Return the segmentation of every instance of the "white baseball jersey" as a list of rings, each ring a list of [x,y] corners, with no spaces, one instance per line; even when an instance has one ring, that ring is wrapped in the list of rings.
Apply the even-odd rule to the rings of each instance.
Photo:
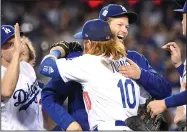
[[[180,77],[180,84],[182,87],[183,83],[186,83],[186,73],[187,75],[186,70],[186,61],[185,59],[184,66],[183,75],[184,76]],[[185,114],[186,115],[186,105],[183,105],[184,109],[184,112]],[[187,117],[185,116],[185,118]],[[182,89],[182,91],[183,91],[183,90]],[[181,91],[180,90],[180,92],[181,92]]]
[[[184,66],[183,75],[184,76],[180,77],[180,83],[182,87],[182,83],[186,82],[186,73],[187,75],[186,70],[186,61],[185,59]]]
[[[41,90],[38,85],[38,81],[37,83],[36,78],[35,72],[32,66],[29,64],[25,62],[21,62],[20,65],[20,71],[19,78],[17,83],[16,88],[11,98],[3,100],[1,100],[1,129],[4,130],[44,130],[43,127],[43,121],[41,109],[41,105],[39,104],[39,100],[41,97]],[[2,79],[7,70],[5,67],[1,66],[1,79]]]
[[[88,115],[89,124],[91,129],[95,126],[104,122],[110,122],[116,120],[120,120],[124,121],[127,118],[132,116],[137,115],[138,106],[139,106],[140,91],[139,87],[136,82],[131,79],[126,78],[116,71],[120,65],[124,65],[126,59],[125,57],[117,61],[108,63],[103,57],[86,54],[82,56],[71,60],[67,60],[63,58],[56,60],[57,66],[60,74],[62,78],[65,82],[72,80],[76,81],[82,84],[84,93],[83,98],[84,96],[84,101]]]

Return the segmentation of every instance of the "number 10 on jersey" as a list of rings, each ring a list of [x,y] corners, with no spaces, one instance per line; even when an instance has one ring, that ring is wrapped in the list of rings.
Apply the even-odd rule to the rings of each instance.
[[[120,89],[121,96],[122,100],[123,108],[127,108],[126,103],[127,101],[128,107],[133,109],[136,105],[136,98],[135,93],[134,82],[133,84],[132,80],[128,79],[126,79],[124,85],[121,79],[118,81],[118,85],[117,85]],[[130,101],[130,97],[129,99],[130,95],[133,99],[133,100],[132,104]],[[132,93],[129,93],[129,89],[132,88]]]

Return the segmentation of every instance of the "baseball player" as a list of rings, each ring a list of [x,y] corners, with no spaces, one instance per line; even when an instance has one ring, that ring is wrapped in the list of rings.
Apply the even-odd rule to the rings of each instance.
[[[137,67],[133,62],[135,62],[141,70],[141,74],[140,79],[134,80],[136,81],[144,87],[150,94],[152,96],[157,99],[161,99],[171,95],[171,88],[167,81],[155,71],[152,68],[146,58],[142,55],[135,51],[133,51],[127,50],[127,57],[131,59],[133,61],[132,64],[132,68],[135,67],[135,71],[137,71]],[[42,106],[46,105],[47,106],[51,105],[51,107],[46,107],[46,113],[50,115],[50,117],[57,117],[55,118],[51,118],[58,124],[60,123],[61,128],[63,128],[64,121],[66,125],[70,125],[73,119],[69,117],[71,116],[64,110],[64,108],[58,104],[55,100],[57,100],[56,98],[59,97],[59,92],[54,92],[56,91],[54,90],[59,91],[59,86],[54,83],[60,84],[60,80],[63,81],[60,79],[52,79],[52,80],[49,84],[51,85],[45,86],[49,89],[52,88],[54,89],[50,91],[51,93],[50,95],[49,91],[44,91],[41,93],[45,93],[48,98],[44,98],[46,103]],[[119,20],[122,16],[126,16],[129,20],[130,24],[134,23],[136,21],[137,17],[136,15],[132,15],[135,17],[132,17],[131,13],[128,13],[124,7],[120,5],[110,4],[109,5],[102,8],[100,13],[99,18],[104,20],[108,20],[108,18],[112,18],[114,20],[118,18]],[[80,111],[84,111],[84,106],[80,105],[82,106],[81,108],[76,105],[76,100],[81,100],[82,98],[80,94],[77,94],[78,95],[67,103],[72,104],[73,108],[70,105],[71,113],[75,113],[74,114],[77,119],[84,119],[78,123],[86,124],[86,116],[87,115],[83,116],[80,114],[76,115],[76,111],[80,109],[82,110]],[[120,27],[122,27],[121,29],[117,28],[118,24],[119,23],[113,23],[111,24],[112,21],[109,22],[110,25],[114,24],[115,25],[109,27],[113,30],[117,29],[117,31],[113,33],[115,34],[117,38],[118,35],[119,40],[123,42],[123,38],[124,40],[128,34],[128,23],[125,28],[124,30],[124,25]],[[71,92],[68,93],[70,97],[73,97],[76,93],[72,88]],[[119,31],[126,34],[120,37]],[[61,107],[62,112],[61,114],[57,113]],[[53,102],[51,104],[47,104],[48,100]],[[59,105],[59,109],[54,109],[57,107],[52,107]],[[61,89],[62,91],[60,92],[65,93],[67,93]],[[54,100],[50,99],[51,98],[56,99]],[[122,71],[124,70],[119,70]],[[80,118],[83,117],[85,118]]]
[[[131,79],[124,77],[120,73],[116,71],[115,67],[120,63],[125,63],[126,57],[125,49],[123,44],[116,41],[112,39],[112,34],[109,26],[107,22],[97,19],[87,21],[83,27],[82,32],[75,34],[74,37],[78,39],[84,39],[84,55],[80,57],[76,58],[72,60],[60,59],[56,60],[56,56],[49,55],[45,56],[43,60],[40,65],[41,71],[39,71],[43,74],[55,74],[59,76],[66,82],[73,80],[78,82],[82,84],[84,93],[83,94],[84,101],[88,115],[90,130],[130,130],[125,124],[124,120],[129,117],[137,114],[139,103],[140,94],[139,87],[136,82]],[[54,69],[54,73],[50,73],[45,70],[44,71],[45,67],[50,67]],[[69,51],[64,47],[61,53],[64,57]],[[96,70],[91,70],[94,68]]]
[[[28,63],[22,60],[26,59],[22,56],[26,55],[26,51],[24,51],[26,48],[24,41],[21,41],[19,27],[16,23],[15,28],[9,25],[1,25],[1,48],[2,46],[1,53],[2,53],[1,60],[2,63],[1,68],[1,110],[2,110],[1,114],[1,118],[2,124],[1,123],[2,130],[44,130],[42,126],[43,122],[41,111],[41,105],[39,104],[40,94],[40,88],[36,79],[36,75],[34,70],[32,66]],[[29,60],[33,60],[30,57]]]
[[[186,96],[187,94],[185,88],[186,90],[186,60],[183,65],[182,63],[181,54],[180,50],[178,46],[175,42],[171,42],[163,46],[163,49],[169,50],[171,53],[171,58],[172,62],[177,69],[180,75],[181,79],[181,91],[184,91],[182,92],[172,96],[165,98],[167,99],[153,101],[149,103],[148,107],[148,111],[151,111],[152,117],[156,117],[154,116],[156,115],[163,112],[164,111],[168,108],[173,107],[179,106],[187,104]],[[178,9],[173,11],[182,12],[183,14],[183,19],[182,23],[183,27],[183,34],[186,35],[186,21],[187,5],[187,1],[184,5],[183,9]],[[182,118],[182,119],[184,118],[184,114],[181,115],[183,116],[181,117],[177,115],[174,120],[175,124],[176,123]],[[183,113],[184,113],[185,110],[183,110]],[[185,105],[184,107],[186,107]]]
[[[157,99],[162,99],[171,95],[171,87],[169,83],[160,75],[149,65],[149,63],[145,57],[137,52],[132,50],[127,50],[127,57],[130,58],[128,61],[131,65],[126,66],[120,65],[119,66],[118,71],[124,75],[126,77],[132,78],[133,79],[142,86],[145,88],[140,90],[142,91],[142,96],[144,93],[144,89],[154,98]],[[99,14],[99,19],[101,19],[108,22],[112,31],[113,34],[117,37],[119,41],[123,42],[126,37],[127,37],[128,33],[129,24],[130,24],[134,23],[137,19],[137,14],[132,12],[128,12],[122,5],[112,4],[110,4],[102,8]]]

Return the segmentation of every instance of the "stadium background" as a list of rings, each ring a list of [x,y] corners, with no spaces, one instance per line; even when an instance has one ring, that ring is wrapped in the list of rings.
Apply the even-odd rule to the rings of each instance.
[[[129,34],[125,42],[127,49],[135,50],[145,55],[154,69],[168,79],[173,87],[173,93],[178,92],[180,84],[179,81],[179,76],[176,70],[172,64],[170,58],[170,54],[167,52],[162,50],[161,47],[168,42],[173,41],[177,42],[180,46],[182,50],[183,58],[185,57],[186,53],[186,38],[182,34],[182,26],[181,21],[183,16],[174,12],[173,13],[173,9],[182,8],[185,0],[177,0],[178,3],[172,0],[109,0],[99,1],[77,0],[2,0],[1,7],[1,24],[8,24],[13,25],[17,22],[21,25],[21,29],[31,40],[36,50],[37,58],[35,67],[36,71],[39,64],[43,57],[49,52],[48,49],[51,44],[63,40],[70,41],[74,41],[73,34],[81,30],[82,25],[88,20],[97,18],[100,10],[102,7],[110,3],[114,3],[124,5],[129,12],[133,11],[137,13],[139,17],[138,21],[134,24],[130,25]],[[49,78],[43,77],[37,73],[39,79],[46,84]]]

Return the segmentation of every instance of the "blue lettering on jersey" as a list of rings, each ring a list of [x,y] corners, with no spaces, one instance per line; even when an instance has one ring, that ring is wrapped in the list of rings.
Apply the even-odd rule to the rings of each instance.
[[[27,82],[28,90],[29,91],[25,91],[22,89],[16,90],[13,95],[13,99],[16,100],[14,104],[15,107],[18,107],[20,105],[22,106],[18,109],[20,110],[18,111],[25,110],[34,102],[34,103],[38,103],[37,98],[36,98],[39,93],[39,86],[37,80],[30,86],[29,86]]]
[[[120,89],[121,96],[122,100],[123,108],[124,108],[128,107],[126,105],[126,101],[127,103],[129,107],[129,108],[133,109],[136,105],[136,101],[135,90],[134,83],[130,80],[132,79],[126,79],[124,84],[123,84],[121,79],[120,79],[117,85]],[[129,93],[129,90],[128,85],[131,85],[132,91],[132,93]],[[133,103],[130,102],[130,96],[129,96],[130,94],[133,98]],[[125,96],[126,94],[126,98]]]
[[[120,71],[118,70],[120,66],[122,66],[127,65],[126,58],[127,57],[123,57],[119,59],[119,60],[111,62],[111,64],[110,64],[112,68],[113,72],[113,73],[118,72]]]

